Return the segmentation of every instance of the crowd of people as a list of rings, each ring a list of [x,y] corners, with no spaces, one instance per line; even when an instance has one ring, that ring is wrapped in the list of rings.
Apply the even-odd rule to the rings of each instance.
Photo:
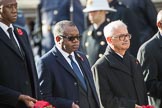
[[[17,16],[23,12],[17,9],[18,5],[16,0],[0,0],[0,62],[0,108],[38,108],[40,102],[48,103],[49,108],[134,108],[162,108],[162,71],[161,66],[162,56],[162,9],[158,13],[150,0],[95,0],[87,0],[86,6],[83,6],[79,0],[40,0],[40,4],[38,6],[38,14],[34,28],[33,26],[34,35],[41,35],[39,44],[40,46],[39,58],[35,59],[35,55],[33,55],[33,51],[30,40],[32,39],[24,28],[25,24],[25,20],[19,20]]]

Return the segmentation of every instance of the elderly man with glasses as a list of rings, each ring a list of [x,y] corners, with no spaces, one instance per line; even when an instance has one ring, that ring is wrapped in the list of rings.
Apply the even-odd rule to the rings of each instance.
[[[130,42],[131,36],[128,32],[127,27],[122,21],[118,20],[110,23],[104,27],[104,35],[108,45],[103,57],[100,58],[92,67],[93,73],[95,80],[96,83],[99,84],[99,90],[101,98],[101,101],[104,107],[105,108],[142,108],[142,105],[147,105],[147,98],[146,91],[144,83],[143,75],[142,74],[142,70],[138,61],[130,54],[127,51],[130,46]]]

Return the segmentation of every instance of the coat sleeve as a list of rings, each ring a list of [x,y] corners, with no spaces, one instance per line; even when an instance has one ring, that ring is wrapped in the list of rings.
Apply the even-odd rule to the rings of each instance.
[[[18,102],[18,98],[20,94],[20,93],[14,90],[4,87],[5,86],[0,85],[0,103],[5,104],[16,107],[16,106]]]
[[[109,70],[107,64],[106,66],[102,64],[102,66],[100,65],[94,65],[92,68],[93,73],[96,73],[94,74],[98,73],[98,79],[99,91],[101,99],[102,104],[104,108],[133,108],[135,107],[135,103],[134,100],[127,99],[123,97],[119,97],[114,94],[111,90],[111,89],[107,76],[107,72],[105,71],[111,71]],[[96,77],[95,80],[96,82]]]

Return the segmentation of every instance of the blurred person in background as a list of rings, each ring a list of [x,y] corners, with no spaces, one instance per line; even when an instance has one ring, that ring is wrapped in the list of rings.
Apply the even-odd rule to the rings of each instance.
[[[40,44],[40,56],[47,52],[48,51],[53,47],[54,43],[52,28],[53,28],[56,22],[63,20],[70,20],[74,22],[78,28],[81,34],[83,32],[84,28],[84,15],[82,11],[82,7],[83,8],[80,2],[80,0],[40,0],[40,4],[38,6],[38,15],[35,27],[35,31],[40,31],[42,36],[41,35]]]
[[[115,12],[116,10],[109,7],[109,6],[106,0],[88,0],[87,3],[86,7],[83,11],[86,13],[88,13],[88,17],[91,24],[84,32],[82,36],[81,43],[81,49],[86,55],[89,61],[91,66],[104,54],[107,44],[105,38],[103,34],[103,30],[104,26],[108,24],[110,22],[106,20],[106,12],[111,12],[109,11]]]
[[[136,14],[138,22],[139,22],[138,28],[139,28],[141,34],[140,41],[140,45],[142,44],[153,36],[158,30],[156,26],[156,21],[157,11],[154,5],[151,0],[119,0],[121,1]]]
[[[141,36],[140,31],[138,27],[140,25],[137,19],[137,17],[135,13],[124,5],[123,3],[118,1],[119,0],[107,0],[111,8],[113,8],[117,10],[117,12],[111,12],[107,13],[106,17],[108,18],[106,19],[110,21],[121,20],[127,25],[129,33],[133,36],[132,37],[130,41],[131,41],[131,45],[130,46],[129,51],[132,55],[136,57],[138,50],[140,46],[140,38],[142,35]]]

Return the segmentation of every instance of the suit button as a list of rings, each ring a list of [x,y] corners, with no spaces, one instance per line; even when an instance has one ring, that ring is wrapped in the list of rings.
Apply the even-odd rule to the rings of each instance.
[[[74,85],[77,86],[77,82],[74,82]]]

